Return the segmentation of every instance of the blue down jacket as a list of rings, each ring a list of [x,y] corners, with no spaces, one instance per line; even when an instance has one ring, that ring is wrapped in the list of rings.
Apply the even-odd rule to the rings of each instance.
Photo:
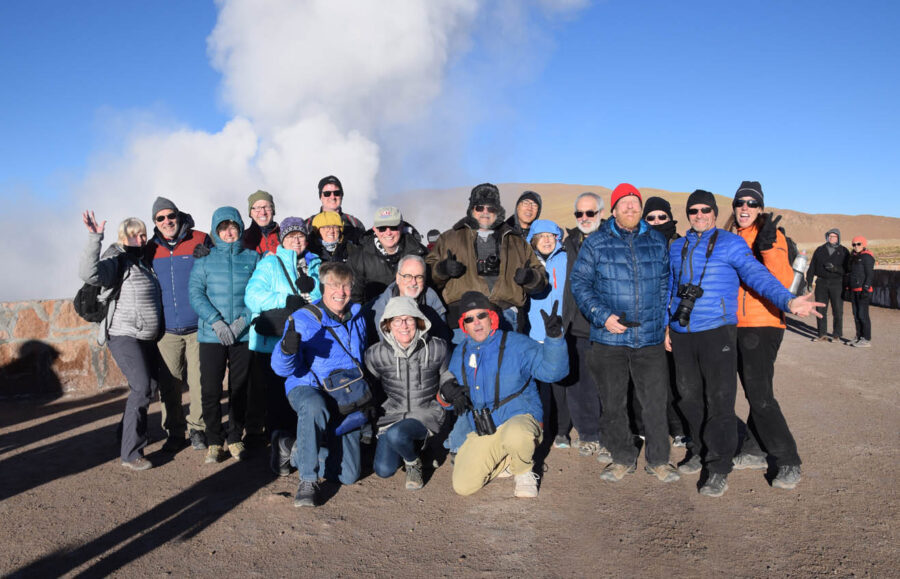
[[[244,248],[239,235],[237,242],[227,243],[221,239],[216,231],[218,225],[227,220],[236,222],[242,235],[243,223],[239,212],[236,208],[226,206],[218,209],[214,212],[211,225],[211,236],[215,244],[207,257],[194,260],[189,283],[190,304],[199,317],[198,343],[220,343],[212,328],[212,324],[220,320],[230,323],[242,316],[249,323],[251,314],[244,301],[245,289],[260,256],[255,251]],[[236,341],[247,342],[249,338],[249,330],[245,329],[240,336],[236,336]]]
[[[553,233],[557,239],[557,246],[546,260],[535,250],[536,257],[544,265],[548,278],[548,285],[538,293],[530,296],[528,313],[529,333],[530,337],[538,341],[543,341],[545,337],[545,329],[541,312],[551,313],[554,301],[559,303],[557,313],[563,317],[564,293],[567,268],[567,256],[563,246],[563,233],[561,228],[553,222],[548,220],[537,220],[532,223],[526,240],[530,243],[535,235],[542,233]]]
[[[363,353],[366,347],[366,333],[365,320],[360,314],[360,306],[356,303],[351,305],[345,322],[341,323],[327,314],[321,299],[313,303],[322,310],[322,319],[320,323],[313,313],[305,309],[298,310],[292,316],[295,321],[295,327],[301,338],[300,348],[297,354],[288,356],[281,350],[281,338],[272,351],[271,367],[277,375],[286,378],[285,387],[286,393],[299,386],[319,388],[333,370],[355,368],[356,364],[344,349],[346,347],[362,368],[364,364]],[[333,328],[344,347],[335,342],[334,336],[326,328]]]
[[[475,409],[490,408],[494,423],[498,427],[515,415],[529,414],[541,423],[543,418],[543,411],[535,380],[551,383],[562,380],[569,374],[568,351],[564,337],[548,338],[541,344],[520,333],[496,331],[480,344],[467,335],[463,342],[454,349],[449,365],[450,370],[460,385],[468,384],[470,398]],[[500,407],[494,409],[495,383],[499,371],[499,396],[501,400],[520,391],[527,384],[523,393]],[[501,372],[497,365],[501,338],[504,332],[507,336]],[[474,431],[474,421],[470,410],[466,415],[470,428]]]
[[[680,333],[695,333],[737,323],[738,293],[741,281],[783,311],[788,311],[787,303],[794,297],[754,256],[752,250],[744,239],[737,235],[724,230],[714,228],[699,235],[692,229],[687,232],[686,236],[673,242],[670,249],[670,265],[668,309],[669,317],[676,311],[681,301],[677,296],[678,283],[701,285],[704,293],[695,303],[687,326],[683,327],[676,321],[670,320],[669,325],[672,331]],[[704,267],[708,245],[715,231],[719,232],[701,284],[700,279]],[[685,263],[682,267],[682,252],[687,246]]]
[[[263,311],[285,307],[287,298],[293,292],[278,261],[283,263],[292,283],[296,283],[298,275],[297,265],[298,255],[278,244],[275,255],[267,255],[260,260],[247,286],[245,294],[245,303],[252,313],[253,320]],[[250,327],[249,340],[249,347],[251,351],[271,353],[279,339],[275,336],[266,336],[257,333],[254,325]],[[313,301],[322,297],[318,273],[321,259],[307,250],[303,257],[307,264],[307,274],[315,280],[315,287],[309,294]]]
[[[669,268],[668,243],[664,236],[642,220],[636,232],[626,232],[617,227],[614,219],[609,219],[584,241],[570,276],[571,291],[580,310],[591,325],[590,341],[607,345],[639,348],[662,343],[665,337],[667,285]],[[606,329],[605,322],[612,314],[640,323],[640,327],[631,327],[621,334],[613,334]]]

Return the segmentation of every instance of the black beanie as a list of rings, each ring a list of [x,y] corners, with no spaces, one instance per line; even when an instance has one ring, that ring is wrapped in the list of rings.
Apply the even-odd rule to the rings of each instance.
[[[642,215],[643,220],[651,211],[662,211],[666,213],[670,220],[674,220],[674,216],[673,216],[670,203],[661,197],[649,197],[644,204],[644,209]]]
[[[178,210],[175,204],[170,200],[166,198],[159,196],[154,202],[152,208],[152,216],[154,221],[159,212],[166,209],[171,210],[177,214]]]
[[[713,210],[715,215],[718,216],[718,209],[715,197],[713,193],[703,190],[697,189],[689,197],[686,206],[686,211],[690,209],[694,205],[701,204],[710,206]]]
[[[522,193],[516,203],[516,207],[521,202],[526,199],[530,200],[537,204],[538,208],[537,215],[535,219],[539,218],[541,213],[542,207],[542,200],[539,194],[533,191],[528,190]]]
[[[744,197],[750,197],[756,200],[760,203],[760,209],[764,208],[764,198],[760,183],[755,181],[743,181],[735,194],[734,199],[735,201]]]
[[[318,183],[318,193],[320,197],[323,189],[325,185],[332,184],[337,186],[339,190],[343,192],[343,188],[341,182],[336,176],[330,175],[322,178]]]
[[[468,291],[463,294],[458,303],[458,311],[462,314],[471,310],[478,309],[494,310],[494,306],[487,297],[483,293],[476,291]]]

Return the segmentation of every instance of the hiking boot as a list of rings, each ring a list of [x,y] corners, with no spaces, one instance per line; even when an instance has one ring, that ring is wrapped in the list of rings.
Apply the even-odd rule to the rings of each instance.
[[[612,462],[606,466],[600,475],[600,479],[609,482],[618,482],[622,480],[626,474],[630,474],[636,471],[636,464],[626,465]]]
[[[182,435],[180,436],[171,436],[167,437],[166,442],[162,445],[161,450],[170,453],[175,453],[186,447],[189,443],[187,439]]]
[[[733,469],[738,470],[766,470],[768,467],[768,463],[765,456],[751,454],[749,453],[741,453],[733,457]]]
[[[578,450],[581,456],[591,456],[600,449],[600,443],[595,441],[583,441],[579,439],[574,443],[574,447]]]
[[[798,465],[787,465],[778,467],[778,472],[772,483],[772,487],[790,490],[795,488],[798,483],[801,479],[801,467]]]
[[[712,497],[719,497],[724,494],[728,487],[726,474],[711,473],[705,483],[698,492],[702,495]]]
[[[557,435],[554,440],[553,444],[554,448],[565,449],[570,448],[570,441],[566,436],[562,435]]]
[[[674,482],[680,479],[680,476],[677,470],[671,464],[666,463],[655,466],[645,465],[645,472],[652,475],[656,476],[658,480],[664,483]]]
[[[817,337],[812,339],[813,342],[827,342],[830,340],[825,336],[819,336]]]
[[[207,450],[207,445],[205,432],[191,429],[189,433],[189,437],[191,445],[194,450]]]
[[[596,453],[596,460],[600,463],[605,465],[613,462],[613,458],[610,451],[604,446],[600,446],[599,450]]]
[[[404,460],[406,472],[405,488],[408,490],[418,490],[424,487],[423,470],[423,465],[420,457],[415,460],[416,461],[408,462]]]
[[[225,451],[221,445],[209,445],[207,453],[205,459],[206,464],[218,463],[225,459],[226,454]]]
[[[702,468],[702,461],[699,455],[692,454],[678,465],[677,469],[680,474],[687,475],[699,473]]]
[[[870,341],[865,339],[866,338],[861,338],[856,342],[850,345],[859,348],[867,348],[871,347],[871,343]]]
[[[131,470],[137,471],[141,471],[150,469],[153,465],[150,461],[143,457],[139,457],[131,461],[122,460],[121,463],[122,466]]]
[[[294,439],[286,435],[281,431],[276,431],[272,432],[270,455],[270,467],[273,473],[282,477],[290,475],[291,470],[290,465],[292,450]]]
[[[235,460],[239,461],[243,459],[245,451],[245,446],[243,442],[240,441],[228,444],[228,450],[231,455]]]
[[[691,439],[684,435],[677,435],[673,437],[673,441],[672,445],[675,447],[686,447],[687,442]]]
[[[298,489],[295,495],[293,505],[296,507],[316,507],[316,497],[318,486],[316,482],[311,481],[301,480],[299,484]]]
[[[530,470],[525,473],[517,475],[515,475],[515,485],[514,496],[520,498],[536,498],[538,495],[538,485],[539,475]]]

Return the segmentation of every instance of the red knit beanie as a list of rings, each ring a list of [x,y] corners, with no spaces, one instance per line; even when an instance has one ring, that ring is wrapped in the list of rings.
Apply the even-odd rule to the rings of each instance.
[[[861,243],[862,245],[862,249],[866,249],[867,247],[867,240],[865,237],[861,236],[856,236],[852,238],[852,243]]]
[[[620,183],[613,191],[611,197],[611,211],[615,208],[617,202],[623,197],[630,195],[634,195],[642,202],[642,198],[640,193],[636,187],[628,183]]]

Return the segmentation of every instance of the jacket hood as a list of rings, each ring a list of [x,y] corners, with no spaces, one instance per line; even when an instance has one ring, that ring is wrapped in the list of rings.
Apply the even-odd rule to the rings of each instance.
[[[425,326],[425,330],[417,330],[411,345],[420,340],[424,340],[427,333],[431,327],[431,323],[418,307],[414,299],[406,296],[397,296],[390,299],[387,303],[380,320],[378,321],[379,325],[385,320],[400,316],[410,316],[422,320]],[[390,344],[397,354],[406,356],[413,349],[409,348],[405,350],[400,346],[389,331],[384,333],[383,339],[386,343]]]
[[[838,246],[841,242],[841,237],[840,230],[837,228],[833,228],[828,230],[825,234],[825,239],[827,243],[828,237],[829,235],[833,233],[837,235],[838,239],[837,245],[838,243]]]
[[[217,229],[220,224],[225,221],[232,221],[238,224],[239,233],[238,234],[238,241],[234,242],[239,244],[244,232],[244,225],[240,213],[236,208],[229,206],[225,206],[219,208],[214,212],[211,223],[210,235],[217,245],[226,243],[218,236]]]
[[[563,239],[563,231],[557,224],[552,221],[543,219],[536,219],[531,225],[526,241],[530,243],[535,235],[542,233],[551,233],[555,235],[557,239],[557,242],[561,244]]]

